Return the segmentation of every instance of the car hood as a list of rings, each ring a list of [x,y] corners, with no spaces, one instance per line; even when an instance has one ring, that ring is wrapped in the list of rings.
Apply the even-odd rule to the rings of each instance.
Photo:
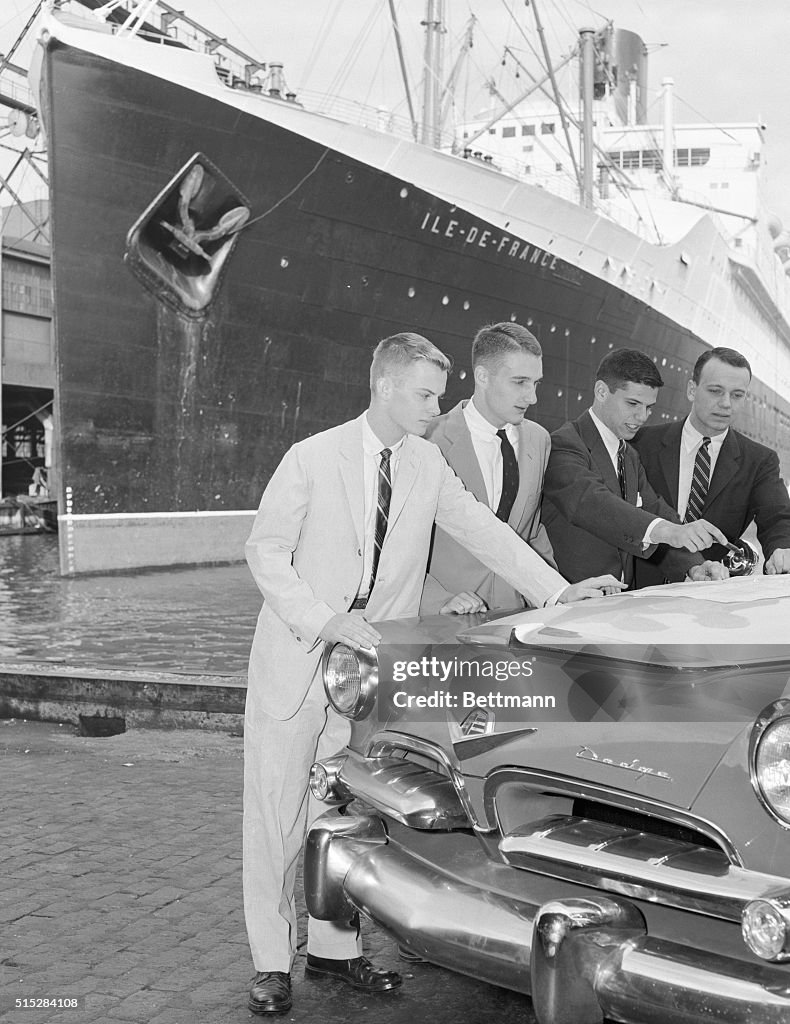
[[[648,588],[608,597],[497,616],[463,625],[456,631],[459,644],[507,646],[512,643],[538,647],[578,645],[625,646],[651,651],[656,658],[711,665],[730,660],[732,647],[750,647],[749,660],[773,660],[790,655],[790,645],[786,640],[788,616],[790,612],[790,575],[733,578],[725,581],[675,584]],[[726,648],[721,658],[719,649]]]
[[[768,704],[790,694],[790,645],[775,642],[786,630],[788,580],[776,585],[766,576],[756,601],[753,587],[703,584],[684,584],[480,621],[481,617],[439,617],[385,626],[385,644],[411,658],[418,651],[473,660],[530,659],[536,667],[532,678],[503,688],[529,695],[539,691],[556,696],[556,708],[465,708],[459,698],[470,683],[456,676],[440,684],[453,706],[418,709],[393,707],[392,696],[398,687],[387,679],[386,657],[382,662],[377,730],[418,735],[442,746],[467,776],[482,779],[503,766],[522,767],[536,774],[577,780],[580,786],[606,787],[688,809],[732,744]],[[416,679],[410,688],[428,694],[432,685]]]

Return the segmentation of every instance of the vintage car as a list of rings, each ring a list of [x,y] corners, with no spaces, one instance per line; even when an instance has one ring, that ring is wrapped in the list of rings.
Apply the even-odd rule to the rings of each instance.
[[[431,963],[531,995],[539,1024],[700,1021],[760,1024],[790,1022],[790,578],[761,576],[710,583],[679,584],[497,618],[443,616],[380,625],[384,641],[374,654],[335,644],[324,655],[324,682],[332,707],[353,721],[349,746],[311,769],[311,790],[329,806],[309,830],[304,864],[308,910],[319,919],[338,919],[357,909],[407,948]]]

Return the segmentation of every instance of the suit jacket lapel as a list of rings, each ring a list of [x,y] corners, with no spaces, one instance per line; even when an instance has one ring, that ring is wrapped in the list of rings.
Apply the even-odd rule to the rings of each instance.
[[[705,510],[713,500],[717,498],[730,482],[740,467],[742,453],[740,444],[735,433],[730,429],[723,443],[717,459],[710,483],[707,496],[703,508],[703,518]]]
[[[340,446],[339,466],[349,510],[360,547],[364,546],[364,469],[361,425],[355,421],[351,421],[347,437]]]
[[[472,492],[477,499],[488,505],[488,498],[484,480],[474,448],[471,435],[463,413],[464,401],[453,408],[447,416],[445,427],[445,434],[449,443],[446,452],[446,459],[460,478],[464,481],[466,488]]]
[[[411,438],[407,436],[404,441],[398,465],[393,484],[388,520],[387,533],[388,537],[398,519],[412,490],[420,469],[420,460],[419,455],[411,442]]]
[[[632,505],[636,506],[638,495],[638,478],[639,456],[635,449],[630,445],[626,443],[625,457],[626,499]]]
[[[658,459],[664,479],[666,492],[669,496],[669,503],[674,509],[678,509],[678,494],[681,439],[684,420],[669,426],[662,441],[662,446],[659,453]]]
[[[589,413],[585,412],[577,421],[580,435],[587,446],[593,460],[609,490],[619,497],[622,497],[618,476],[611,458],[600,434]],[[633,557],[622,549],[618,549],[624,579],[630,587],[633,576]],[[628,449],[626,449],[626,493],[629,494],[628,469],[630,463],[634,467],[633,472],[635,473],[636,462],[628,457]],[[635,479],[633,485],[635,492],[637,483]]]
[[[593,460],[608,488],[617,496],[621,496],[619,481],[610,455],[597,428],[588,413],[584,413],[578,420],[579,431],[582,438],[591,454]]]

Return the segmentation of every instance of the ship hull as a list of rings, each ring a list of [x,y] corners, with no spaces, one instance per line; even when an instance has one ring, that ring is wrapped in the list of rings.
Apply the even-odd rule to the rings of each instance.
[[[62,469],[62,569],[70,573],[178,562],[212,562],[241,557],[243,539],[262,490],[284,452],[296,441],[358,414],[367,406],[370,353],[380,338],[404,330],[423,334],[453,357],[455,365],[444,404],[446,409],[471,391],[469,356],[472,336],[485,323],[513,319],[530,326],[544,348],[544,382],[534,417],[551,430],[586,409],[596,365],[611,347],[638,347],[655,357],[666,382],[653,420],[677,419],[687,413],[686,386],[691,367],[710,340],[614,282],[571,260],[577,214],[568,211],[555,226],[563,244],[552,245],[545,230],[491,218],[393,170],[405,161],[376,156],[378,142],[369,132],[370,161],[268,118],[265,110],[286,104],[261,98],[255,112],[51,38],[44,48],[39,96],[49,145],[60,462]],[[147,256],[134,238],[177,212],[189,168],[197,160],[250,216],[221,260],[209,254],[205,266],[222,263],[209,298],[188,272],[183,278],[197,298],[179,300],[185,289],[170,288],[183,247],[173,244]],[[782,448],[778,422],[788,422],[790,406],[770,382],[755,380],[749,433]],[[455,162],[495,188],[495,174]]]

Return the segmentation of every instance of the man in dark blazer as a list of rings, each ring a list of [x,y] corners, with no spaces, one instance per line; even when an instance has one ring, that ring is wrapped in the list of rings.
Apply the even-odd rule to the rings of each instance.
[[[644,559],[657,551],[656,545],[666,545],[661,553],[663,576],[674,580],[724,578],[728,573],[719,562],[704,561],[697,553],[725,539],[720,530],[703,519],[682,525],[675,511],[651,488],[635,449],[627,443],[648,418],[663,381],[653,361],[637,350],[619,349],[606,356],[597,370],[592,407],[575,421],[566,423],[552,434],[552,447],[544,483],[543,518],[560,572],[571,580],[582,579],[594,572],[609,572],[633,587],[635,578],[635,558]]]
[[[550,449],[550,436],[542,426],[525,418],[529,408],[537,402],[537,388],[543,375],[541,346],[533,334],[521,325],[509,321],[484,327],[477,332],[471,349],[475,394],[432,422],[425,436],[436,444],[467,489],[512,527],[551,567],[556,568],[552,549],[540,517],[543,479]],[[513,609],[525,606],[524,597],[442,529],[436,526],[420,608],[420,614],[472,612],[482,610]],[[512,458],[506,472],[505,458]]]
[[[734,543],[754,520],[765,558],[765,573],[790,573],[790,497],[780,475],[779,460],[774,451],[736,431],[731,424],[744,405],[752,371],[745,357],[733,349],[713,348],[703,353],[697,361],[687,390],[692,410],[686,420],[642,429],[634,442],[648,478],[655,489],[684,519],[687,515],[697,453],[702,445],[708,449],[709,481],[699,509],[704,518],[715,525]],[[663,573],[652,561],[637,566],[639,585],[662,582]],[[704,552],[706,558],[721,559],[727,551],[715,545]]]

